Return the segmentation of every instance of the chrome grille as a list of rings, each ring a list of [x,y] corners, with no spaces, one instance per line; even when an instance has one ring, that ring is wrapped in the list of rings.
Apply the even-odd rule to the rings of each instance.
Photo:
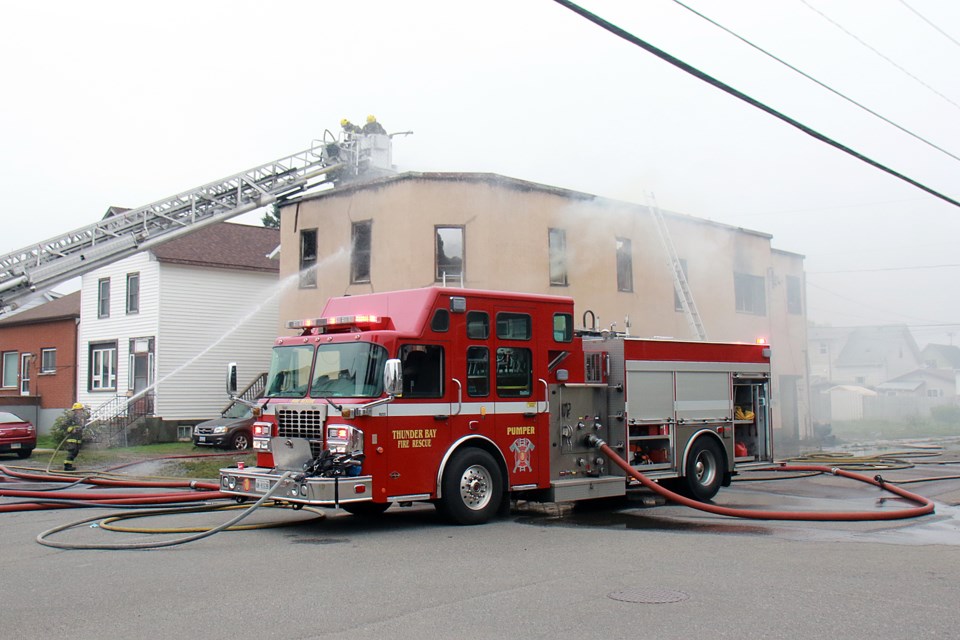
[[[277,413],[278,437],[305,438],[311,440],[323,441],[324,412],[311,409],[279,409]]]

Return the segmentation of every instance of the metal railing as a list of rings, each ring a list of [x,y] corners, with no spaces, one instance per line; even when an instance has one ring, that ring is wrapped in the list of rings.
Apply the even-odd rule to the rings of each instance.
[[[91,440],[107,447],[128,446],[128,435],[130,428],[142,418],[154,415],[155,397],[152,391],[131,397],[117,395],[108,402],[101,405],[92,411],[86,427],[87,434]]]

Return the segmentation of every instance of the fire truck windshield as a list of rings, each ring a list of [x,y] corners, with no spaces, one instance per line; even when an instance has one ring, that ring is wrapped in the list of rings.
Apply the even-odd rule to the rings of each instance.
[[[301,398],[308,394],[312,397],[379,397],[383,390],[383,369],[388,356],[386,349],[379,345],[362,342],[323,344],[315,349],[313,345],[280,346],[274,348],[265,396],[281,398]]]

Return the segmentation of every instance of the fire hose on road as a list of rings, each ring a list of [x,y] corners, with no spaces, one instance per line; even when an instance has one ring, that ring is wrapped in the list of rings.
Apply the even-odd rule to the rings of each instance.
[[[867,521],[904,519],[934,513],[934,503],[928,499],[886,482],[879,476],[872,478],[833,467],[818,465],[784,465],[777,467],[777,471],[827,473],[873,485],[920,505],[912,508],[884,511],[820,512],[812,511],[767,511],[725,507],[697,501],[671,491],[645,476],[634,468],[614,451],[605,441],[592,434],[585,437],[585,441],[588,446],[597,448],[604,453],[630,476],[647,488],[673,502],[702,511],[731,517],[764,520],[825,521]]]

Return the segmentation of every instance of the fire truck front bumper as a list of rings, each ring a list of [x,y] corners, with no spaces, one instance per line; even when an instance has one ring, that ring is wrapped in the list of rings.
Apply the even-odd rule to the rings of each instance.
[[[300,478],[290,477],[282,479],[283,473],[273,469],[257,467],[243,469],[231,468],[220,469],[220,491],[225,494],[245,498],[258,499],[273,489],[279,481],[284,484],[272,494],[271,499],[276,501],[328,507],[337,507],[342,504],[363,502],[372,500],[372,476],[338,477],[310,477]]]

